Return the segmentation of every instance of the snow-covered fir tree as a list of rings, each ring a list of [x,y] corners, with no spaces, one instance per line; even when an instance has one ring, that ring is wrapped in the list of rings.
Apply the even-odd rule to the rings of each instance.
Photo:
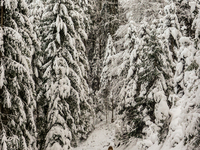
[[[116,81],[112,78],[111,82],[115,82],[115,86],[108,87],[112,91],[121,80],[122,82],[119,97],[121,97],[122,108],[119,107],[120,113],[123,113],[123,122],[121,125],[123,128],[122,134],[129,138],[130,136],[141,137],[147,139],[142,142],[138,142],[138,148],[143,149],[149,147],[157,142],[163,142],[168,134],[170,124],[169,119],[171,115],[170,109],[174,104],[174,102],[177,98],[173,92],[174,84],[173,77],[176,70],[175,66],[178,59],[177,52],[180,46],[180,39],[182,35],[180,31],[179,23],[176,14],[176,7],[174,3],[171,3],[165,7],[165,16],[159,21],[157,20],[153,21],[151,26],[148,26],[144,21],[141,27],[137,28],[137,24],[132,22],[130,24],[129,31],[124,41],[126,41],[124,48],[128,49],[121,53],[129,55],[128,60],[129,64],[128,69],[124,69],[128,66],[124,65],[122,70],[128,70],[125,75],[119,74]],[[116,72],[122,69],[119,69],[120,63],[113,65],[109,69],[108,77],[112,77],[115,66],[119,67]],[[119,58],[117,58],[112,62],[117,62]],[[124,60],[123,64],[126,64],[125,58]],[[166,128],[162,128],[163,125]],[[118,55],[116,54],[113,58]]]
[[[180,47],[179,40],[182,35],[180,31],[180,26],[177,15],[176,14],[176,7],[175,3],[171,2],[170,4],[166,5],[164,9],[165,15],[160,21],[162,25],[164,30],[164,34],[163,35],[166,41],[167,48],[169,51],[169,58],[172,62],[175,67],[174,61],[175,62],[177,59],[177,49]],[[173,71],[174,73],[174,70]]]
[[[125,51],[120,53],[123,53],[120,63],[116,63],[120,66],[115,67],[117,68],[115,69],[120,68],[117,75],[118,77],[118,95],[114,94],[113,96],[116,95],[116,98],[119,97],[118,100],[119,106],[118,104],[117,112],[122,115],[122,119],[124,120],[122,124],[125,127],[123,131],[119,137],[123,135],[121,139],[123,138],[126,139],[130,137],[129,135],[131,123],[129,122],[131,121],[134,114],[128,110],[131,110],[131,106],[134,102],[133,100],[136,93],[136,85],[138,78],[137,73],[139,68],[137,68],[138,64],[141,62],[138,56],[139,52],[140,53],[137,49],[139,48],[140,42],[138,38],[138,31],[137,33],[138,28],[134,26],[134,22],[131,21],[129,24],[128,31],[126,35],[125,36],[125,41],[124,45]],[[137,128],[135,131],[138,132]]]
[[[28,17],[28,8],[27,3],[23,0],[18,1],[14,0],[7,0],[2,2],[4,10],[1,10],[1,14],[3,17],[3,23],[1,27],[1,37],[3,33],[3,46],[1,42],[0,57],[0,100],[1,98],[0,107],[0,116],[1,142],[0,149],[8,150],[11,149],[24,149],[37,150],[36,143],[36,127],[35,123],[34,112],[36,108],[35,94],[35,85],[34,81],[32,77],[33,73],[31,64],[32,60],[32,56],[38,46],[37,40],[34,32],[33,27]]]
[[[43,11],[44,7],[43,2],[42,0],[32,0],[27,2],[28,3],[29,11],[29,17],[31,22],[33,26],[33,30],[35,31],[35,36],[37,36],[38,41],[38,45],[39,45],[35,50],[32,58],[33,76],[33,78],[36,84],[36,91],[37,95],[39,92],[39,84],[41,81],[42,72],[41,74],[42,59],[43,60],[42,56],[41,47],[41,43],[39,37],[40,37],[40,33],[41,29],[39,28],[40,26],[41,17],[44,10]]]
[[[194,38],[195,34],[194,29],[192,27],[193,21],[196,16],[198,13],[198,2],[194,1],[187,1],[183,0],[181,1],[175,1],[176,7],[176,13],[180,24],[180,28],[184,36],[189,36],[193,38]]]
[[[34,26],[34,29],[38,35],[39,37],[40,28],[39,30],[40,25],[39,27],[41,20],[42,15],[44,12],[44,3],[43,1],[45,0],[32,0],[27,4],[29,4],[29,8],[30,12],[29,17],[31,21]]]
[[[90,33],[88,42],[91,47],[89,47],[88,51],[88,55],[90,62],[91,66],[91,70],[89,73],[90,78],[90,83],[95,91],[100,89],[100,78],[103,67],[103,62],[105,54],[105,50],[107,42],[108,37],[108,33],[110,33],[112,37],[113,36],[119,25],[118,13],[119,7],[119,1],[117,0],[98,0],[100,1],[95,1],[94,9],[95,14],[92,14],[92,27]],[[95,76],[93,79],[93,75]]]
[[[200,139],[200,72],[200,0],[194,0],[64,0],[1,0],[0,14],[1,18],[0,35],[0,150],[37,150],[72,149],[77,146],[76,150],[83,149],[104,149],[110,145],[120,150],[198,150]],[[87,140],[95,126],[97,128]],[[95,144],[100,144],[96,148]]]
[[[42,126],[46,124],[43,123],[44,119],[43,118],[45,117],[42,112],[43,104],[45,104],[40,102],[39,99],[40,95],[39,94],[42,88],[41,84],[42,82],[42,74],[43,76],[42,70],[42,66],[43,58],[41,48],[41,37],[40,39],[41,28],[40,24],[41,22],[41,18],[44,11],[44,4],[42,0],[32,0],[27,2],[28,3],[29,11],[29,17],[31,22],[33,26],[33,30],[35,31],[36,35],[38,38],[39,47],[36,49],[32,57],[32,58],[33,78],[35,82],[36,98],[36,103],[37,107],[36,112],[36,124],[38,136],[37,137],[37,147],[41,145],[41,139],[43,139],[45,129],[46,128]]]
[[[41,140],[41,149],[70,149],[70,143],[76,144],[77,140],[85,139],[92,126],[90,120],[92,109],[90,105],[91,101],[90,97],[88,95],[89,89],[86,81],[87,75],[88,64],[85,52],[85,48],[83,40],[87,40],[86,28],[85,23],[89,19],[85,15],[80,3],[76,1],[63,1],[55,0],[57,1],[47,0],[46,3],[45,12],[42,17],[42,24],[41,22],[42,32],[41,36],[42,40],[42,50],[44,51],[43,80],[42,84],[43,88],[40,100],[44,106],[43,113],[47,118],[43,122],[45,123],[43,127],[46,127],[44,132],[45,137]]]
[[[124,101],[124,105],[121,110],[124,114],[123,117],[126,121],[127,127],[126,133],[128,137],[134,136],[139,137],[146,135],[147,139],[152,139],[152,143],[157,142],[159,134],[162,125],[164,125],[168,117],[168,112],[169,108],[168,103],[168,97],[172,87],[172,77],[170,65],[170,61],[168,59],[168,53],[162,44],[161,40],[156,32],[157,25],[153,25],[149,28],[146,23],[140,27],[139,33],[134,30],[131,35],[132,42],[130,42],[129,46],[131,54],[130,57],[130,67],[127,76],[126,83],[121,92],[122,96],[122,101]],[[144,143],[138,143],[141,149],[147,146],[144,141]]]
[[[117,0],[107,0],[100,2],[102,3],[101,5],[99,17],[99,26],[98,31],[97,31],[99,36],[97,40],[98,40],[99,46],[99,47],[98,51],[100,59],[103,61],[103,59],[105,56],[105,50],[108,38],[108,33],[110,33],[112,37],[113,36],[119,25],[118,14],[119,5],[119,1]]]
[[[171,143],[174,144],[184,142],[181,140],[185,140],[186,143],[190,143],[189,141],[191,140],[192,136],[197,134],[194,128],[197,125],[199,117],[198,116],[198,108],[199,102],[197,92],[199,88],[198,85],[199,84],[198,73],[199,64],[197,62],[198,58],[199,60],[199,55],[195,55],[197,51],[194,47],[194,43],[188,38],[183,36],[180,40],[181,47],[180,48],[178,57],[179,61],[177,65],[175,78],[175,82],[180,84],[178,85],[182,87],[183,93],[180,95],[178,92],[178,101],[175,99],[177,102],[174,102],[174,103],[176,107],[173,107],[173,110],[177,110],[180,113],[176,118],[172,112],[172,122],[170,126],[171,130],[175,131],[173,133],[172,131],[173,138]],[[176,124],[175,120],[180,119],[178,118],[182,116],[183,118],[182,122],[184,122],[184,127],[180,124]],[[181,129],[181,128],[186,130],[186,132],[180,133],[182,132],[177,131]],[[181,112],[179,109],[181,105],[184,108]],[[191,112],[190,109],[194,109]]]
[[[143,30],[140,35],[145,38],[140,39],[142,47],[142,53],[133,52],[136,59],[138,55],[141,60],[144,60],[146,53],[149,57],[146,61],[142,61],[138,64],[142,64],[138,68],[145,73],[145,65],[149,70],[151,67],[150,63],[157,59],[150,59],[155,58],[159,54],[158,52],[152,55],[150,50],[148,48],[152,47],[156,45],[162,49],[161,58],[161,62],[152,66],[158,69],[163,77],[159,79],[162,76],[158,76],[157,80],[159,84],[152,85],[152,89],[147,86],[143,86],[149,80],[141,82],[140,88],[134,92],[129,92],[128,87],[131,89],[136,89],[130,84],[125,84],[127,95],[128,96],[123,100],[129,102],[124,104],[131,105],[130,101],[135,98],[129,98],[136,93],[136,98],[138,98],[149,90],[148,98],[152,97],[155,102],[153,105],[149,105],[150,107],[155,109],[149,116],[150,118],[143,113],[138,113],[132,118],[137,118],[141,115],[141,120],[144,118],[142,125],[138,125],[139,128],[143,125],[144,129],[140,130],[143,135],[144,140],[137,143],[137,149],[154,149],[158,148],[169,149],[177,148],[176,149],[188,148],[193,150],[194,146],[190,143],[195,143],[196,149],[198,146],[198,133],[197,129],[199,125],[199,107],[198,109],[199,103],[197,91],[198,91],[198,74],[196,74],[196,69],[198,73],[199,66],[197,62],[199,56],[198,51],[194,48],[198,48],[198,44],[194,44],[198,39],[191,41],[191,39],[186,37],[182,37],[182,35],[188,35],[193,36],[187,32],[191,31],[191,22],[186,31],[181,30],[178,18],[180,18],[179,14],[176,15],[176,4],[172,2],[165,7],[165,18],[161,17],[160,23],[154,29],[154,30],[147,28],[143,25]],[[143,105],[139,104],[137,108],[133,109],[130,108],[131,113],[124,115],[127,117],[133,115],[135,110],[138,108],[143,110]],[[131,133],[131,129],[137,130],[129,126],[127,128],[127,133]],[[141,73],[138,78],[136,76],[132,79],[142,79],[144,77]],[[154,39],[155,43],[148,44],[149,39]],[[179,95],[177,95],[180,91],[180,86],[183,93]],[[157,42],[153,36],[156,32]],[[144,65],[149,59],[151,62]],[[146,114],[147,113],[152,109],[147,109]],[[157,146],[159,140],[161,146]],[[131,74],[135,72],[130,69]],[[148,71],[146,73],[148,74],[152,71]],[[137,106],[137,104],[132,104],[133,106]],[[196,22],[192,23],[196,26]],[[173,80],[174,74],[175,75],[174,82]],[[175,88],[173,92],[173,84]],[[139,132],[134,135],[139,135]],[[195,21],[199,19],[196,17]],[[163,63],[165,66],[161,67]],[[153,73],[157,72],[155,69]],[[156,48],[152,49],[156,51]],[[158,88],[160,90],[154,90]],[[154,117],[155,121],[152,121]],[[135,122],[139,124],[139,121]],[[146,52],[145,49],[148,49]],[[122,124],[123,127],[126,127]],[[134,65],[134,67],[138,65]]]
[[[109,73],[110,66],[112,66],[114,60],[113,59],[113,55],[117,53],[116,52],[115,48],[113,44],[112,37],[109,33],[108,35],[108,39],[107,44],[105,51],[105,55],[103,63],[104,66],[102,71],[101,76],[100,83],[101,81],[101,86],[99,91],[101,99],[99,100],[98,105],[101,105],[103,106],[102,109],[103,112],[105,112],[106,118],[106,122],[108,121],[108,117],[107,119],[108,113],[108,109],[110,109],[112,107],[110,95],[111,95],[110,92],[111,94],[110,88],[112,83],[111,83],[112,78],[110,78]],[[98,106],[100,107],[102,106]]]
[[[163,147],[167,147],[169,149],[173,147],[181,150],[184,146],[188,149],[198,149],[199,144],[197,144],[198,138],[199,114],[199,98],[198,94],[199,88],[199,50],[197,42],[199,38],[193,34],[195,32],[192,25],[196,24],[196,19],[192,19],[197,16],[194,9],[199,10],[193,6],[197,6],[197,3],[193,1],[189,2],[184,1],[180,1],[176,6],[182,8],[187,6],[187,12],[185,16],[181,13],[177,13],[178,18],[182,23],[179,24],[182,26],[182,33],[184,36],[180,38],[179,43],[180,43],[180,47],[177,52],[177,57],[176,70],[174,78],[175,86],[175,96],[171,97],[172,103],[172,108],[170,109],[171,121],[169,128],[169,133],[166,139]],[[166,144],[170,142],[170,144]],[[182,7],[179,6],[182,5]]]

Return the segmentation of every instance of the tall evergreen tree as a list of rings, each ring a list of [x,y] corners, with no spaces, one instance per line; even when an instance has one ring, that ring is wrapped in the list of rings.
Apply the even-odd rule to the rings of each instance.
[[[98,36],[99,34],[97,41],[99,45],[98,50],[99,58],[103,60],[105,53],[105,49],[108,37],[108,35],[106,34],[110,33],[112,37],[113,36],[119,25],[118,15],[119,5],[119,1],[117,0],[106,0],[102,2],[100,10],[99,18],[100,22],[99,21]]]
[[[89,40],[88,41],[91,46],[88,50],[88,55],[90,62],[91,66],[95,67],[92,67],[90,73],[89,73],[91,77],[95,74],[95,76],[92,80],[92,77],[91,80],[90,84],[96,92],[100,87],[100,77],[103,67],[103,62],[105,54],[105,50],[108,38],[108,34],[109,32],[112,37],[114,35],[119,25],[118,15],[119,5],[119,1],[117,0],[104,0],[106,1],[100,0],[102,1],[96,1],[95,4],[96,11],[95,16],[94,14],[92,18],[93,24],[92,32],[90,32]]]
[[[197,125],[198,127],[198,121],[197,121],[199,117],[198,110],[199,103],[197,94],[199,89],[199,84],[198,73],[199,63],[198,58],[199,60],[199,54],[197,53],[197,49],[194,48],[194,42],[189,39],[191,38],[186,37],[182,37],[180,40],[181,47],[180,47],[178,55],[178,61],[176,69],[176,73],[174,77],[175,79],[176,87],[176,91],[178,95],[179,100],[180,101],[175,103],[175,106],[180,106],[184,104],[184,105],[188,107],[181,106],[184,108],[181,115],[183,118],[187,132],[178,138],[176,138],[180,140],[183,138],[185,139],[186,143],[190,143],[191,139],[198,134],[195,130],[193,130]],[[174,133],[174,138],[178,137],[178,135],[176,135],[176,129],[178,128],[172,128],[172,130],[174,129],[173,135]],[[181,93],[181,95],[179,90],[177,90],[181,88],[182,89]],[[172,140],[174,143],[178,141]],[[189,111],[191,109],[194,111]]]
[[[35,36],[39,37],[38,38],[39,47],[36,49],[33,55],[31,64],[33,69],[33,78],[35,82],[36,98],[36,107],[37,105],[36,114],[36,120],[37,134],[38,132],[37,139],[37,147],[40,148],[41,142],[41,140],[45,134],[45,125],[43,121],[45,120],[44,117],[45,117],[42,112],[44,104],[44,103],[39,100],[40,96],[40,92],[42,88],[42,66],[43,58],[41,48],[41,35],[40,37],[41,30],[41,26],[40,26],[42,14],[44,13],[44,1],[40,0],[27,0],[30,14],[29,12],[29,17],[33,26],[33,30],[35,31]]]
[[[161,20],[162,24],[163,22],[164,36],[165,40],[167,47],[167,48],[169,51],[169,58],[175,67],[175,63],[173,62],[177,61],[177,49],[180,47],[179,40],[182,35],[180,31],[180,26],[178,18],[176,14],[176,10],[177,11],[175,3],[171,2],[168,6],[167,4],[164,9],[165,15]],[[176,70],[173,70],[173,74],[175,71]]]
[[[57,1],[47,0],[46,3],[45,12],[42,17],[42,29],[43,29],[41,37],[43,39],[42,50],[44,51],[43,80],[43,88],[40,99],[43,104],[43,115],[47,117],[45,121],[44,121],[46,128],[44,132],[45,136],[41,141],[40,149],[53,149],[57,148],[62,149],[70,149],[70,142],[76,144],[76,139],[85,139],[87,134],[91,129],[90,118],[92,109],[90,105],[91,101],[88,95],[88,86],[86,81],[87,77],[88,62],[85,53],[85,48],[83,40],[87,40],[87,38],[85,22],[87,22],[87,18],[84,14],[81,4],[74,0],[72,1],[63,1],[55,0]],[[45,143],[41,142],[45,141]]]
[[[30,10],[29,17],[34,27],[34,29],[36,32],[39,37],[40,28],[39,30],[42,15],[44,12],[44,3],[43,1],[45,0],[32,0],[28,2],[29,10]]]
[[[130,133],[131,136],[141,137],[141,135],[145,135],[144,129],[152,124],[158,126],[162,126],[164,120],[168,118],[168,113],[169,107],[167,101],[169,95],[170,87],[172,87],[172,81],[170,81],[171,72],[170,63],[168,59],[167,51],[163,47],[161,42],[155,30],[158,27],[152,28],[147,27],[149,26],[143,25],[139,33],[140,39],[142,46],[139,46],[138,49],[132,49],[133,54],[132,57],[131,62],[135,64],[131,70],[130,69],[129,81],[132,85],[133,88],[131,93],[127,91],[127,95],[130,99],[126,98],[129,103],[125,107],[126,116],[130,124],[133,129]],[[161,110],[162,107],[165,107],[165,110]],[[148,123],[151,122],[151,124]]]
[[[180,28],[182,32],[183,35],[187,37],[189,37],[189,36],[193,38],[194,38],[195,34],[195,32],[193,28],[192,27],[193,21],[196,16],[197,16],[198,12],[198,8],[197,3],[199,3],[194,1],[194,0],[191,1],[177,0],[175,1],[176,9],[176,14],[178,18],[178,20],[180,24]]]
[[[126,36],[126,42],[124,47],[127,49],[123,52],[123,57],[127,59],[123,59],[123,64],[119,63],[117,59],[113,61],[115,62],[114,66],[117,66],[118,71],[118,78],[113,85],[119,85],[120,89],[117,96],[120,98],[120,101],[118,109],[119,114],[122,114],[123,122],[123,129],[121,137],[124,139],[132,137],[132,136],[142,138],[145,134],[147,139],[153,139],[149,142],[155,142],[160,138],[159,133],[164,134],[160,127],[163,125],[167,126],[167,120],[169,116],[169,109],[170,105],[168,98],[171,93],[173,94],[173,76],[172,69],[173,67],[169,58],[169,50],[166,46],[162,41],[162,33],[158,33],[157,30],[159,27],[158,21],[155,20],[150,27],[145,21],[142,26],[138,28],[134,27],[134,24],[130,25],[128,32]],[[110,67],[108,75],[111,77],[115,74],[114,71],[115,67],[112,66],[113,69]],[[142,142],[138,145],[143,147],[150,146]],[[111,91],[115,91],[116,86],[110,87]],[[122,81],[122,84],[118,83]],[[115,94],[117,92],[112,92]]]
[[[4,14],[2,14],[4,22],[1,28],[3,32],[3,45],[1,45],[0,54],[0,84],[0,117],[1,143],[0,149],[25,149],[37,149],[36,144],[36,127],[35,123],[34,112],[36,108],[35,93],[35,85],[34,81],[32,77],[33,73],[31,65],[32,57],[35,50],[38,46],[37,40],[33,30],[33,26],[31,25],[30,21],[27,16],[29,11],[25,0],[18,0],[20,1],[12,0],[7,0],[3,2]]]
[[[109,108],[113,109],[113,107],[111,103],[112,99],[110,96],[111,96],[111,92],[110,87],[111,89],[111,84],[112,80],[109,75],[110,71],[109,69],[113,64],[114,62],[113,57],[116,53],[115,47],[114,47],[111,35],[108,35],[108,39],[106,48],[106,52],[103,63],[104,65],[104,67],[101,74],[101,81],[100,79],[101,84],[100,91],[99,91],[102,102],[98,102],[99,104],[103,104],[104,107],[103,111],[107,111],[105,112],[106,116],[106,122],[108,122],[108,110],[110,110]]]

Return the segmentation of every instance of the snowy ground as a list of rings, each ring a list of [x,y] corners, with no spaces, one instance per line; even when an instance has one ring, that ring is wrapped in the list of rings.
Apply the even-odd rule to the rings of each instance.
[[[114,146],[115,133],[115,129],[114,124],[107,124],[104,122],[101,123],[97,125],[95,130],[90,134],[89,138],[85,142],[80,144],[79,147],[73,149],[76,150],[107,150],[109,146]]]
[[[113,123],[106,124],[105,122],[101,122],[100,124],[96,125],[95,130],[91,133],[86,141],[82,143],[80,143],[78,147],[73,149],[74,150],[107,150],[109,146],[113,146],[114,150],[144,150],[144,148],[138,148],[137,143],[138,142],[142,140],[140,138],[140,140],[132,138],[126,145],[121,145],[120,147],[116,147],[117,142],[115,140],[115,133],[117,129],[115,124]],[[155,144],[157,143],[157,142],[147,149],[148,150],[186,150],[186,148],[184,148],[181,142],[175,147],[174,148],[170,148],[169,146],[170,142],[168,141],[167,140],[163,146]]]
[[[112,123],[110,123],[106,124],[105,122],[101,122],[101,123],[96,125],[96,129],[92,132],[87,140],[79,145],[78,147],[73,149],[74,150],[108,150],[108,147],[111,146],[115,149],[113,150],[138,150],[136,146],[136,142],[137,140],[130,141],[129,146],[123,145],[119,147],[115,147],[115,143],[116,145],[117,143],[115,140],[115,135],[117,128],[116,129],[116,124]]]
[[[105,121],[100,122],[96,122],[95,130],[91,133],[86,141],[82,143],[80,143],[78,147],[73,149],[74,150],[107,150],[109,146],[113,146],[114,150],[185,150],[187,149],[185,145],[184,147],[183,141],[178,142],[178,144],[177,145],[172,147],[171,144],[172,139],[171,138],[175,139],[175,135],[168,135],[165,141],[162,145],[158,145],[158,141],[154,141],[156,142],[153,144],[150,139],[142,139],[130,138],[129,141],[125,141],[127,142],[127,144],[123,144],[122,140],[121,142],[116,139],[115,138],[115,133],[119,133],[120,131],[120,127],[116,119],[115,123],[110,123],[110,122],[106,124]],[[176,127],[180,127],[176,124],[175,123],[178,121],[174,120],[176,121],[172,121],[171,125],[173,125]],[[149,145],[148,148],[141,147],[141,145]],[[174,114],[178,115],[179,116],[177,111],[173,110]],[[111,120],[111,116],[109,113],[108,120]],[[115,145],[119,145],[119,141],[120,142],[120,146],[118,147]],[[105,120],[104,116],[102,119],[103,120]]]

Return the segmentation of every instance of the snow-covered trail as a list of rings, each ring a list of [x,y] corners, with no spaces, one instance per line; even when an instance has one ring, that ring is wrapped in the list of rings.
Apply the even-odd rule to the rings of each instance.
[[[97,125],[95,130],[90,134],[88,139],[84,142],[80,144],[77,148],[74,148],[74,150],[107,150],[109,146],[114,146],[115,132],[115,125],[113,124],[106,124],[103,122]]]

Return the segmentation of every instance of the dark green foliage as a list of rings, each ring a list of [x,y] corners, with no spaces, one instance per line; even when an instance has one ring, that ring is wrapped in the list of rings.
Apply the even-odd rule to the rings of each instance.
[[[194,144],[194,149],[198,149],[200,146],[200,123],[198,126],[197,124],[198,135],[197,133],[195,137],[191,137],[191,139],[194,139],[193,146]]]
[[[142,138],[143,135],[146,135],[142,132],[144,128],[146,125],[144,121],[143,122],[144,116],[146,114],[141,113],[144,111],[145,108],[147,111],[147,115],[149,115],[151,119],[152,123],[153,122],[155,121],[154,108],[156,103],[153,100],[147,99],[143,97],[137,97],[139,98],[135,98],[135,100],[136,104],[133,106],[129,106],[124,108],[126,116],[125,118],[128,123],[128,124],[132,126],[133,130],[127,135],[129,135],[128,139],[129,138],[133,136],[137,138]]]
[[[183,32],[183,35],[189,37],[189,36],[193,38],[195,37],[195,30],[193,29],[192,28],[193,21],[195,17],[198,13],[198,8],[196,7],[194,11],[191,13],[190,11],[191,7],[189,5],[189,1],[179,1],[177,2],[176,3],[177,11],[176,13],[178,18],[179,24],[180,22],[180,27],[185,26],[186,26],[186,28]]]
[[[172,73],[171,75],[172,66],[170,61],[168,57],[168,51],[160,38],[161,33],[157,33],[156,25],[149,26],[144,23],[138,30],[137,28],[135,33],[134,31],[131,38],[130,34],[128,37],[132,39],[135,38],[135,40],[131,40],[128,47],[130,48],[131,54],[133,53],[130,58],[130,66],[128,66],[129,70],[124,74],[128,74],[132,67],[133,68],[129,77],[124,84],[125,95],[121,101],[124,101],[124,107],[123,105],[119,112],[123,117],[124,125],[128,124],[130,126],[131,130],[128,129],[123,133],[125,138],[135,137],[138,138],[143,138],[146,134],[146,129],[151,128],[147,122],[146,119],[159,128],[157,124],[160,123],[164,124],[165,120],[160,119],[156,114],[157,111],[156,104],[158,108],[161,100],[168,105],[167,96],[173,91],[172,84]],[[166,136],[167,127],[161,131],[159,136]],[[157,92],[161,92],[163,99],[162,98],[158,100],[156,97]]]
[[[80,2],[72,1],[48,1],[45,8],[45,12],[42,17],[41,26],[42,30],[41,32],[43,55],[43,65],[42,70],[43,74],[42,79],[42,89],[39,97],[39,101],[45,101],[45,106],[47,106],[47,111],[43,111],[43,116],[47,116],[47,120],[43,122],[46,124],[46,134],[41,141],[46,141],[41,143],[41,149],[53,147],[56,142],[64,149],[68,146],[70,147],[69,142],[75,146],[80,138],[86,138],[90,130],[91,130],[90,117],[92,109],[90,105],[92,101],[90,101],[88,84],[87,83],[87,78],[88,62],[85,53],[86,49],[83,41],[87,40],[87,34],[86,32],[89,28],[89,23],[85,24],[83,22],[90,21],[88,15],[84,14],[84,10],[87,10],[87,5],[84,1]],[[55,140],[54,135],[60,140],[59,136],[63,135],[62,131],[66,134],[62,140],[62,142],[57,141],[50,143]],[[43,131],[39,125],[39,130]],[[40,96],[44,94],[44,97]]]
[[[197,61],[193,61],[190,65],[190,66],[187,67],[186,71],[190,71],[195,69],[196,71],[199,67],[199,65],[195,62]]]
[[[154,84],[159,78],[160,74],[165,74],[165,76],[169,76],[169,74],[162,69],[164,66],[163,61],[161,55],[165,55],[157,38],[154,32],[152,32],[148,38],[148,36],[143,40],[147,43],[143,46],[143,51],[144,53],[142,58],[142,62],[140,66],[141,67],[145,68],[144,69],[143,71],[139,72],[138,77],[139,77],[138,80],[139,84],[146,82],[148,83],[146,88],[147,92],[146,94],[148,94],[149,91]]]
[[[99,1],[95,1],[96,6],[95,4],[96,9],[91,16],[92,16],[92,27],[90,31],[89,37],[87,44],[86,44],[88,48],[88,57],[91,68],[89,72],[89,82],[90,86],[94,91],[98,91],[100,87],[100,78],[103,67],[103,61],[105,54],[105,50],[108,37],[108,33],[109,34],[113,37],[115,33],[119,26],[118,12],[119,8],[119,1],[117,0],[108,0],[104,1],[100,0]]]
[[[40,48],[32,26],[28,17],[28,10],[26,2],[20,0],[18,1],[13,1],[3,2],[5,10],[3,16],[4,19],[2,31],[3,29],[3,45],[0,45],[0,66],[1,82],[4,81],[0,88],[0,123],[1,121],[0,130],[4,132],[0,132],[1,141],[4,135],[7,139],[6,144],[8,149],[15,149],[17,150],[29,147],[29,149],[36,149],[36,130],[34,114],[36,108],[36,104],[35,95],[36,97],[35,83],[32,76],[32,64],[33,52]]]

